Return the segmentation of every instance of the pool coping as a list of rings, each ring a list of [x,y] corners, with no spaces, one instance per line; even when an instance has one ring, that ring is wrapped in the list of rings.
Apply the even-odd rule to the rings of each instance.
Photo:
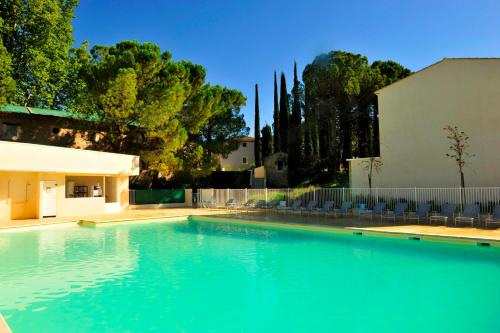
[[[246,225],[251,225],[284,229],[311,231],[333,233],[349,234],[359,236],[378,236],[402,239],[406,239],[414,241],[426,241],[454,243],[468,244],[482,246],[489,246],[500,247],[500,240],[477,237],[455,236],[432,234],[413,233],[384,230],[373,230],[368,228],[356,227],[325,226],[317,225],[308,225],[296,223],[287,223],[263,221],[246,219],[232,219],[227,217],[201,216],[193,216],[194,219],[206,222],[221,222]]]
[[[0,315],[0,333],[12,333],[12,332],[7,323],[1,314]]]
[[[121,224],[147,223],[158,222],[175,222],[180,220],[186,220],[192,218],[201,219],[208,222],[227,222],[250,225],[285,228],[295,230],[307,230],[312,231],[351,234],[359,236],[379,236],[413,240],[416,241],[432,241],[452,243],[465,243],[486,246],[500,247],[500,240],[492,238],[484,237],[450,235],[446,235],[429,233],[407,232],[391,230],[378,230],[371,227],[358,227],[323,225],[314,224],[310,225],[302,223],[289,223],[266,221],[251,219],[232,218],[227,215],[204,215],[182,214],[175,214],[177,215],[149,217],[119,218],[110,220],[88,219],[74,219],[43,224],[24,225],[0,228],[0,232],[8,230],[35,229],[57,225],[72,224],[76,224],[82,227],[99,228]]]

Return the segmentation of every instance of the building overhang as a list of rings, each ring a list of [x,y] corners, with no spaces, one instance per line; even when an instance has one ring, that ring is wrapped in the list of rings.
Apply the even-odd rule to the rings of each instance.
[[[139,156],[77,149],[16,142],[0,141],[0,171],[39,172],[74,174],[117,175],[126,175],[131,176],[139,174]]]

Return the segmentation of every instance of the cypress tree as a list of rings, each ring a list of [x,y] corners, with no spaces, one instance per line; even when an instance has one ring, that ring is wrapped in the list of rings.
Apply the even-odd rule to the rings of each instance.
[[[272,135],[272,131],[271,126],[267,125],[262,128],[262,155],[263,159],[266,157],[270,156],[273,152]]]
[[[278,105],[278,89],[276,71],[274,73],[274,102],[273,123],[273,130],[274,138],[273,142],[274,152],[277,152],[281,150],[280,128],[279,103]]]
[[[289,115],[290,114],[289,107],[289,103],[288,94],[286,86],[286,80],[285,75],[282,71],[281,75],[280,90],[279,120],[280,132],[280,140],[281,138],[280,147],[280,151],[284,152],[288,152],[288,137]]]
[[[293,186],[299,182],[299,165],[303,157],[302,150],[302,145],[303,141],[301,127],[301,95],[298,77],[297,74],[297,66],[294,62],[294,82],[292,92],[292,112],[289,126],[288,149],[289,156],[288,161],[289,171],[288,175],[289,179],[289,184]]]
[[[258,86],[259,85],[255,84],[255,114],[254,133],[255,133],[254,137],[255,141],[254,144],[255,166],[258,167],[262,165],[261,150],[261,146],[260,125],[259,104],[258,87]]]

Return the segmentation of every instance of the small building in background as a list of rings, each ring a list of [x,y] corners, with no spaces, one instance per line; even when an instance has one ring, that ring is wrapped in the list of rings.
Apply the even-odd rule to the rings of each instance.
[[[288,154],[283,152],[278,152],[276,153],[264,158],[265,177],[266,181],[266,186],[272,188],[288,187]]]
[[[250,169],[255,163],[254,146],[255,138],[247,136],[236,139],[239,141],[239,145],[238,149],[232,152],[225,158],[221,155],[219,162],[221,171],[241,171]]]

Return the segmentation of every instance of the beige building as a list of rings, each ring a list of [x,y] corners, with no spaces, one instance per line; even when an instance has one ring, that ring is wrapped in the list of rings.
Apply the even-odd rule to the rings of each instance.
[[[221,171],[231,171],[246,170],[255,164],[254,145],[255,139],[252,137],[243,137],[238,139],[239,143],[238,149],[232,152],[225,159],[222,155],[219,160]]]
[[[127,207],[129,202],[128,193],[129,176],[139,175],[139,157],[135,156],[79,149],[74,148],[96,148],[99,141],[99,132],[85,130],[96,127],[95,123],[89,124],[88,120],[77,119],[73,114],[63,111],[31,108],[9,105],[0,105],[0,220],[8,220],[50,217],[71,217],[119,212]]]
[[[137,156],[58,147],[34,144],[0,141],[0,220],[23,219],[50,217],[62,217],[114,213],[118,212],[126,208],[129,202],[128,191],[129,176],[139,174],[139,157]]]
[[[465,178],[466,186],[500,186],[500,58],[466,58],[450,59],[445,59],[377,91],[379,111],[380,149],[380,159],[383,163],[378,173],[373,173],[373,187],[457,187],[461,185],[456,163],[450,158],[445,156],[450,145],[443,128],[448,125],[456,126],[469,135],[470,153],[475,155],[470,161],[470,166],[465,169]],[[352,159],[350,163],[350,179],[351,187],[368,187],[367,173],[363,168],[368,159]]]

